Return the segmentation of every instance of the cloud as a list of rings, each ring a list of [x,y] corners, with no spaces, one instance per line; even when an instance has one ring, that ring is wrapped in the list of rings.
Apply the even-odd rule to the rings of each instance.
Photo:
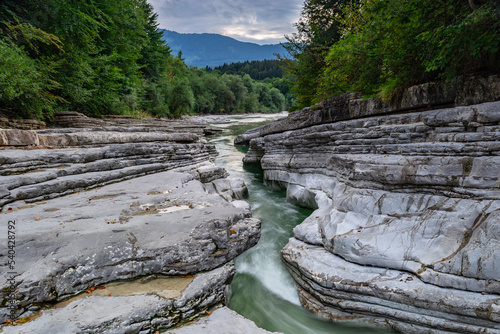
[[[294,23],[298,20],[302,6],[303,0],[209,0],[149,0],[158,14],[158,21],[161,28],[184,33],[217,33],[235,38],[242,41],[247,41],[262,44],[277,43],[284,40],[284,35],[295,32]]]

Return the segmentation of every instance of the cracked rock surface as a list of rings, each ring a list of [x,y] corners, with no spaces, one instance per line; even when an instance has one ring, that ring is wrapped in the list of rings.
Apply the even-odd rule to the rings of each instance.
[[[326,318],[344,321],[367,322],[389,327],[407,333],[500,333],[500,101],[475,105],[363,118],[306,126],[285,127],[295,120],[280,121],[279,127],[273,128],[272,123],[241,138],[249,140],[249,150],[244,162],[263,166],[265,183],[273,187],[286,189],[290,201],[316,210],[303,223],[294,229],[294,236],[282,252],[282,258],[295,279],[303,304],[308,308]],[[318,117],[322,112],[320,106],[311,117]],[[302,124],[319,123],[314,120],[301,120]]]
[[[229,285],[235,270],[233,263],[229,263],[224,266],[206,273],[198,274],[179,294],[177,298],[166,298],[153,289],[150,293],[137,294],[132,290],[121,296],[100,296],[92,295],[71,301],[63,306],[57,306],[53,309],[43,311],[39,317],[21,326],[5,327],[2,332],[12,334],[81,333],[89,334],[94,333],[154,333],[156,330],[171,327],[180,322],[187,321],[197,316],[204,315],[207,308],[211,305],[224,300],[225,290]]]
[[[242,200],[248,191],[241,180],[227,178],[227,171],[212,164],[216,153],[214,146],[205,144],[195,133],[164,133],[158,128],[149,134],[113,128],[110,134],[105,128],[91,131],[64,129],[39,132],[29,131],[22,144],[31,149],[0,149],[0,213],[3,229],[7,231],[8,222],[15,222],[15,247],[8,248],[9,235],[5,233],[0,235],[0,322],[17,319],[16,326],[3,328],[4,333],[151,333],[169,328],[202,314],[210,307],[223,301],[234,273],[232,259],[257,243],[260,236],[260,221],[252,217],[247,203]],[[39,140],[48,134],[56,138],[77,138],[70,148],[63,145],[40,146]],[[187,285],[173,289],[161,285],[173,278],[191,280]],[[68,299],[82,294],[88,297],[74,299],[68,306]],[[7,257],[10,249],[16,250],[13,259]],[[14,314],[10,308],[12,298],[15,302]],[[157,283],[140,283],[152,279]],[[120,289],[114,284],[124,284]]]

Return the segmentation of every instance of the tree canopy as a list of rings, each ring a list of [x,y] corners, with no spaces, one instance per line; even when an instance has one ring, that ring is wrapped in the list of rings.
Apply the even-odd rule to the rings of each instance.
[[[279,78],[283,77],[283,71],[279,64],[278,60],[264,60],[262,61],[249,61],[226,64],[212,68],[207,66],[206,68],[207,72],[218,71],[224,74],[236,74],[241,75],[248,74],[252,79],[259,80],[263,80],[269,78]]]
[[[181,58],[173,56],[170,48],[162,38],[162,31],[158,29],[157,16],[152,7],[146,0],[92,0],[88,1],[72,0],[4,0],[0,5],[0,107],[17,117],[47,119],[57,110],[75,110],[89,115],[116,114],[133,114],[140,110],[156,115],[174,117],[195,111],[208,112],[220,112],[247,111],[246,106],[262,111],[281,111],[284,105],[275,100],[263,98],[274,89],[269,85],[257,89],[258,84],[251,79],[247,86],[239,83],[248,80],[239,76],[224,76],[213,74],[211,79],[205,78],[208,74],[187,67]],[[255,101],[248,101],[250,94]]]
[[[496,0],[405,0],[305,0],[301,18],[296,25],[297,33],[289,36],[286,44],[290,57],[283,59],[287,73],[292,77],[293,89],[297,94],[297,108],[305,107],[330,96],[349,91],[355,91],[370,95],[377,95],[384,99],[389,99],[402,88],[432,80],[449,80],[478,73],[499,73],[500,19],[500,3]]]
[[[290,89],[289,79],[285,75],[279,61],[275,59],[276,60],[249,61],[226,64],[212,68],[206,66],[206,71],[210,73],[217,73],[243,76],[247,75],[254,79],[266,84],[271,87],[279,90],[285,96],[285,104],[284,108],[286,109],[294,103],[296,96]]]

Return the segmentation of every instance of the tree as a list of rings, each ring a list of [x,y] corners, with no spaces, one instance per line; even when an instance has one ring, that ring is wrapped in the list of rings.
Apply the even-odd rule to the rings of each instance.
[[[176,117],[194,111],[206,113],[235,112],[244,111],[246,107],[256,110],[262,109],[271,110],[272,106],[264,106],[258,103],[260,96],[255,93],[255,81],[249,77],[243,78],[239,75],[222,74],[218,69],[209,74],[204,71],[187,67],[180,56],[175,58],[162,38],[162,32],[158,29],[157,16],[152,7],[146,0],[93,0],[89,1],[69,0],[4,0],[0,5],[0,14],[4,21],[0,23],[0,102],[4,108],[9,108],[14,116],[24,117],[49,118],[54,110],[74,110],[90,115],[115,114],[134,114],[140,109],[157,116]],[[266,71],[266,63],[258,63],[259,70]],[[274,100],[278,101],[280,97],[274,92]]]
[[[140,0],[140,5],[144,12],[147,19],[147,23],[145,27],[148,42],[141,50],[141,55],[137,62],[139,65],[146,79],[151,80],[159,80],[167,70],[172,57],[171,49],[162,38],[163,32],[159,29],[159,25],[157,22],[158,15],[153,11],[153,7],[144,0]]]
[[[285,71],[290,78],[292,85],[292,89],[297,95],[296,108],[302,108],[312,104],[320,99],[318,88],[320,86],[322,74],[326,67],[325,58],[330,47],[341,38],[338,19],[343,14],[342,7],[348,3],[358,3],[358,1],[350,0],[305,0],[300,19],[295,25],[298,32],[286,37],[287,43],[282,44],[289,54],[290,58],[280,56],[279,58]]]
[[[146,0],[94,0],[90,1],[68,0],[35,1],[19,0],[4,0],[0,6],[0,16],[6,20],[0,24],[0,38],[5,41],[9,39],[9,47],[17,46],[26,56],[33,60],[38,70],[44,69],[44,75],[51,80],[51,84],[42,85],[43,96],[51,96],[52,103],[42,111],[27,110],[21,101],[11,101],[9,107],[20,116],[49,117],[52,110],[70,109],[83,112],[89,115],[97,115],[105,113],[133,113],[140,107],[152,107],[156,112],[165,113],[167,105],[159,106],[160,101],[166,101],[166,97],[159,98],[158,93],[165,94],[169,74],[180,71],[171,67],[179,67],[170,54],[170,49],[161,39],[161,33],[156,22],[157,16]],[[30,26],[36,34],[19,34]],[[13,34],[9,26],[16,28],[17,36]],[[145,94],[152,99],[144,101]],[[49,36],[53,43],[47,43]]]
[[[332,45],[326,60],[326,66],[322,80],[320,96],[329,96],[349,91],[356,91],[368,94],[377,94],[384,99],[388,100],[404,87],[437,79],[445,79],[449,81],[460,76],[465,76],[482,71],[498,71],[498,53],[500,42],[500,20],[498,8],[494,6],[494,1],[486,2],[475,10],[471,10],[469,3],[450,0],[409,0],[404,2],[395,0],[365,0],[362,6],[357,5],[345,6],[343,15],[340,20],[342,39]]]
[[[172,89],[171,94],[170,107],[171,105],[171,116],[179,116],[190,112],[194,106],[194,96],[192,91],[187,80],[179,80]]]
[[[272,106],[274,106],[274,110],[284,110],[285,106],[285,97],[278,89],[273,87],[273,88],[270,89],[271,100],[272,102]]]
[[[30,117],[43,118],[44,113],[50,115],[57,103],[60,99],[50,92],[57,87],[57,83],[51,80],[51,68],[44,64],[33,59],[28,56],[27,52],[20,47],[8,41],[0,40],[0,104],[5,107],[18,110],[18,116],[23,117]]]

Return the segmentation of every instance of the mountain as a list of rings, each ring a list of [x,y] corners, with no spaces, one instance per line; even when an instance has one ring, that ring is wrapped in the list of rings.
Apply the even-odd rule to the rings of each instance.
[[[258,60],[275,59],[274,53],[286,53],[285,49],[279,44],[260,45],[254,43],[242,42],[229,37],[217,34],[207,33],[198,34],[190,33],[178,33],[173,31],[163,30],[163,37],[172,49],[174,55],[181,51],[186,64],[198,67],[213,67],[231,63]]]

